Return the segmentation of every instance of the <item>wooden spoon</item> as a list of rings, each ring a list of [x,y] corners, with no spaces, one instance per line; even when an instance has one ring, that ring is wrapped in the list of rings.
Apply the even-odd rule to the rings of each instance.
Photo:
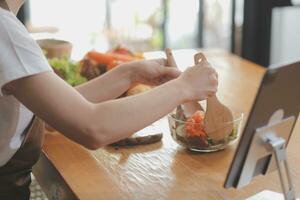
[[[208,136],[215,141],[223,140],[224,138],[232,132],[233,128],[233,116],[231,110],[220,102],[215,94],[213,96],[208,98],[207,101],[206,113],[204,119],[204,129]],[[201,53],[199,53],[194,56],[195,62],[199,63],[199,60],[203,61],[207,61],[206,57]]]
[[[203,111],[203,109],[200,104],[196,101],[192,101],[188,102],[183,104],[184,105],[179,105],[177,108],[176,114],[179,116],[180,115],[182,115],[182,111],[185,118],[191,117],[196,111],[201,110]],[[177,68],[177,65],[175,61],[174,57],[172,53],[172,50],[168,48],[166,48],[165,52],[167,59],[168,66],[173,66]]]

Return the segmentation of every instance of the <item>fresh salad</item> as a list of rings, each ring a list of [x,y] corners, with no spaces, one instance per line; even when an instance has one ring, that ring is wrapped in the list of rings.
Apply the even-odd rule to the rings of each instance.
[[[184,121],[176,120],[176,114],[172,114],[168,121],[175,119],[175,123],[170,122],[170,126],[172,137],[181,144],[189,148],[204,149],[217,148],[221,148],[225,145],[234,140],[238,137],[238,127],[233,124],[233,128],[232,132],[228,135],[224,135],[224,139],[217,141],[212,140],[204,130],[204,121],[205,111],[196,111],[192,116],[188,118]]]

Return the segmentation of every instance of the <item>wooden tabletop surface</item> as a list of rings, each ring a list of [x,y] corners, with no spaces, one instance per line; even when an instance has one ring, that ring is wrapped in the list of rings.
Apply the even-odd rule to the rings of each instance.
[[[162,119],[159,127],[163,132],[163,139],[161,143],[138,147],[117,149],[109,147],[100,149],[96,151],[89,151],[74,143],[58,133],[47,134],[43,148],[44,154],[38,163],[34,171],[43,188],[51,198],[68,199],[74,198],[83,199],[132,199],[136,200],[143,199],[169,199],[176,200],[183,199],[188,200],[192,199],[215,200],[226,199],[230,200],[237,199],[244,199],[266,189],[281,192],[278,174],[272,173],[265,176],[256,177],[251,184],[239,190],[231,189],[224,189],[223,185],[228,169],[236,148],[237,142],[225,150],[213,153],[192,153],[182,148],[173,141],[170,135],[167,121]],[[235,112],[244,112],[246,121],[265,69],[238,57],[224,52],[210,51],[205,53],[209,61],[219,73],[219,88],[218,95],[221,101],[228,106]],[[288,157],[297,194],[300,195],[300,158],[299,153],[300,133],[300,124],[298,120],[288,148]],[[182,70],[193,63],[192,55],[197,51],[191,50],[181,50],[174,53],[178,64]],[[159,52],[145,54],[150,58],[157,57],[164,54]]]

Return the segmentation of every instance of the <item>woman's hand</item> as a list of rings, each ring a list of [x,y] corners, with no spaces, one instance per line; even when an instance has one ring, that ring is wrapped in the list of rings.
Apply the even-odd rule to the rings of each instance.
[[[166,66],[166,60],[164,59],[151,59],[153,60],[149,60],[137,61],[124,64],[126,66],[119,66],[122,67],[127,67],[131,69],[132,69],[132,82],[136,82],[148,85],[160,85],[170,80],[177,78],[181,73],[180,71],[175,68]]]
[[[218,82],[218,75],[217,73],[211,66],[207,61],[203,61],[196,65],[197,66],[190,67],[184,72],[182,73],[180,77],[176,79],[176,82],[181,86],[181,90],[185,92],[183,93],[186,97],[186,101],[199,100],[203,100],[215,94],[217,90]]]

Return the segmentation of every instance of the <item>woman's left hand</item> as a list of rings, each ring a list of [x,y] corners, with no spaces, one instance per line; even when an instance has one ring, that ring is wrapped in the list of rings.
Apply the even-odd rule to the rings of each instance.
[[[126,64],[127,66],[133,70],[133,74],[132,81],[148,85],[159,85],[164,83],[170,80],[177,78],[181,73],[177,68],[173,67],[166,66],[167,62],[166,59],[153,59],[151,60],[147,60],[131,62]]]

